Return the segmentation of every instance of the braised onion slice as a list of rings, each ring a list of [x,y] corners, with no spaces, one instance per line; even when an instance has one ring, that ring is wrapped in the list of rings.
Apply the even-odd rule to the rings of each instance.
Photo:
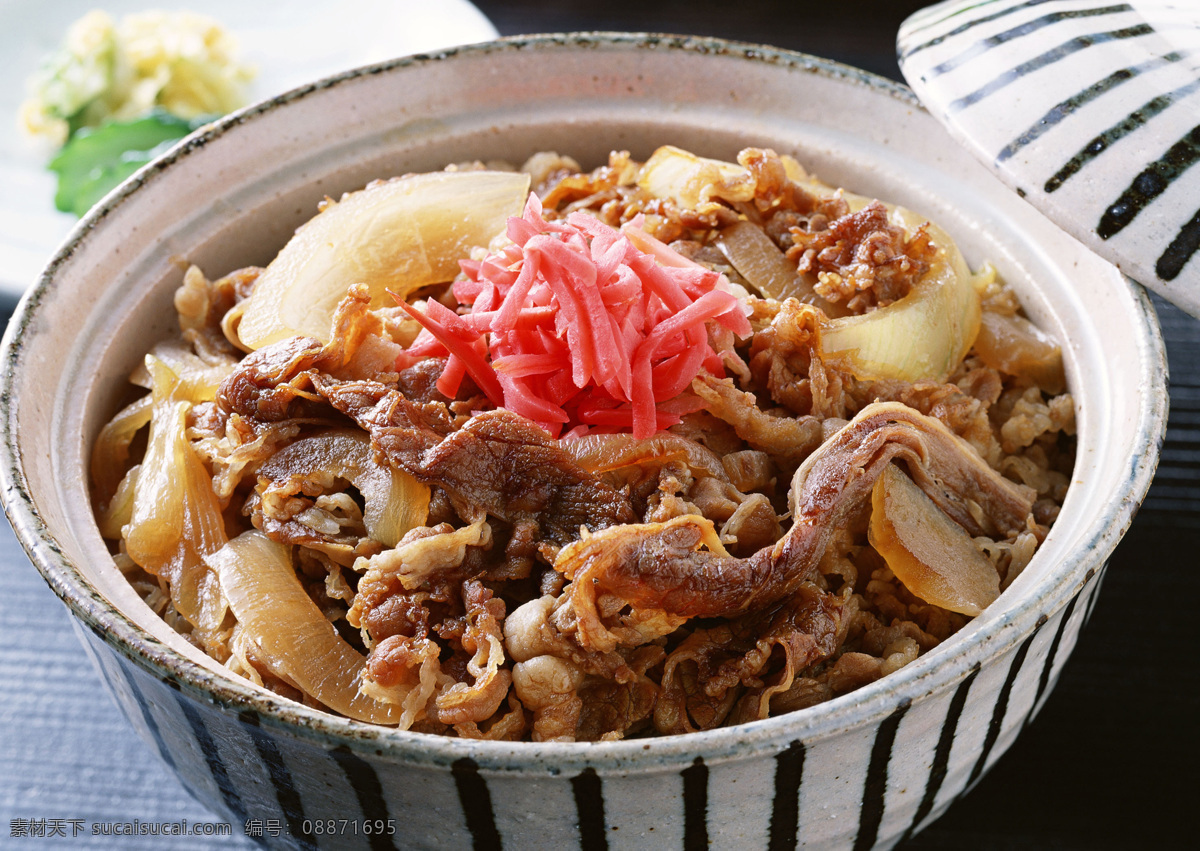
[[[508,217],[520,215],[529,190],[528,174],[493,171],[461,171],[420,174],[376,182],[337,201],[328,201],[319,213],[300,228],[258,278],[236,330],[242,344],[254,350],[294,335],[308,335],[325,342],[330,338],[330,323],[336,306],[353,283],[366,283],[372,295],[372,308],[393,304],[389,290],[403,297],[419,287],[452,280],[459,273],[458,260],[467,257],[471,247],[485,245],[504,230]]]
[[[191,403],[178,398],[180,383],[177,376],[162,362],[148,355],[146,363],[153,386],[153,414],[146,452],[136,477],[130,519],[122,531],[128,556],[146,571],[169,581],[173,606],[196,630],[199,638],[208,645],[225,616],[225,604],[215,580],[202,559],[221,548],[227,540],[221,506],[212,486],[212,476],[187,439],[186,426]]]
[[[655,198],[667,198],[684,208],[695,209],[716,198],[736,205],[754,200],[757,180],[751,170],[738,163],[703,157],[677,147],[667,145],[659,148],[644,162],[636,177],[637,184]],[[812,178],[792,156],[783,155],[779,157],[788,179],[810,190],[820,189],[828,192],[832,190]]]
[[[724,229],[717,242],[736,269],[766,296],[779,299],[791,296],[823,308],[832,319],[823,327],[820,346],[824,358],[861,379],[944,380],[971,347],[979,330],[981,307],[975,279],[954,242],[943,230],[905,208],[887,205],[893,221],[911,234],[924,224],[938,251],[931,267],[904,298],[866,314],[847,316],[812,292],[812,281],[806,281],[784,257],[772,255],[769,237],[748,221]],[[749,169],[734,163],[705,158],[677,148],[664,145],[647,160],[638,176],[639,186],[657,197],[669,198],[682,207],[699,210],[716,199],[736,205],[755,199],[755,178]],[[812,178],[789,158],[783,158],[789,179],[816,195],[829,196],[840,192],[853,212],[866,206],[872,199],[829,187]]]
[[[90,460],[90,472],[96,501],[103,513],[113,498],[126,474],[126,466],[129,459],[131,445],[136,435],[151,419],[153,397],[148,394],[141,397],[118,412],[101,430],[94,445]]]
[[[140,465],[133,465],[120,481],[110,499],[105,503],[97,507],[97,524],[102,536],[109,539],[118,539],[122,537],[123,529],[130,522],[134,502],[136,483],[140,470]]]
[[[206,360],[194,353],[191,346],[181,340],[167,340],[154,346],[150,354],[167,365],[178,376],[180,385],[176,392],[179,396],[193,402],[211,401],[215,399],[218,387],[237,365],[237,360],[231,357]],[[134,384],[142,383],[136,371],[131,379]]]
[[[889,464],[872,488],[872,511],[868,534],[871,544],[883,557],[898,580],[914,595],[927,602],[955,612],[975,616],[999,596],[999,577],[994,565],[975,545],[966,531],[938,508],[930,498],[895,464]]]
[[[643,165],[637,176],[637,184],[655,198],[669,198],[683,208],[694,209],[706,202],[716,198],[735,203],[750,201],[754,196],[755,180],[747,169],[735,163],[702,157],[673,146],[662,146],[655,151]]]
[[[982,315],[980,330],[975,342],[975,352],[987,366],[1012,375],[1026,375],[1049,394],[1061,393],[1066,385],[1061,346],[1026,318],[1017,315],[1010,316],[986,310]]]
[[[943,380],[968,352],[978,335],[982,309],[977,276],[972,274],[954,240],[943,229],[911,210],[884,202],[893,221],[911,234],[923,226],[938,251],[934,262],[906,296],[893,303],[863,315],[835,318],[824,326],[821,341],[822,355],[863,380],[895,378],[910,381],[925,379]],[[839,191],[853,213],[873,202],[870,197],[833,189],[807,177],[798,180],[806,189],[825,196]]]
[[[789,298],[820,307],[827,315],[836,316],[844,312],[814,292],[812,280],[798,271],[796,263],[790,261],[759,225],[743,220],[721,229],[715,243],[741,276],[764,296],[781,301]]]
[[[942,229],[902,208],[892,208],[893,215],[911,232],[924,223],[938,250],[929,270],[919,279],[907,295],[891,304],[865,314],[830,320],[823,328],[820,344],[823,358],[862,379],[944,380],[970,349],[978,333],[981,313],[980,295],[975,285],[975,279],[954,242]]]
[[[628,433],[605,434],[601,433],[585,435],[577,439],[562,441],[559,445],[585,470],[600,476],[636,467],[647,467],[655,470],[667,463],[679,461],[687,465],[696,477],[710,477],[726,480],[728,476],[718,456],[697,442],[665,432],[660,432],[651,438],[639,439]]]
[[[133,489],[130,471],[126,471],[131,445],[138,432],[151,421],[154,402],[153,394],[146,394],[122,409],[101,430],[94,445],[90,461],[90,471],[103,532],[108,537],[120,537],[118,521],[122,524],[128,521],[128,517],[121,518],[131,506]],[[160,343],[151,350],[150,357],[132,373],[131,382],[153,390],[155,380],[150,371],[150,361],[160,363],[159,378],[170,382],[169,393],[174,401],[193,403],[213,400],[220,383],[234,368],[236,361],[206,361],[196,355],[186,343],[177,340]],[[121,490],[120,506],[111,505]]]
[[[370,537],[393,548],[409,530],[425,523],[430,501],[430,488],[405,472],[376,461],[367,434],[351,429],[338,429],[302,438],[275,453],[260,469],[259,476],[276,481],[295,476],[308,478],[321,473],[350,481],[362,494],[364,501],[363,521]]]
[[[345,641],[306,593],[293,568],[288,547],[255,530],[242,533],[206,559],[220,579],[220,585],[238,621],[262,651],[265,662],[328,708],[357,720],[380,724],[398,724],[403,713],[403,707],[377,701],[360,692],[360,681],[366,658]]]

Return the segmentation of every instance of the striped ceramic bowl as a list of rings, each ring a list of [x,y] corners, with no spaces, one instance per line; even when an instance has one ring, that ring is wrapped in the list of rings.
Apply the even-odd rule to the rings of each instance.
[[[212,811],[282,847],[524,848],[762,848],[886,846],[926,825],[998,760],[1048,696],[1089,614],[1108,558],[1149,485],[1165,421],[1165,356],[1151,308],[1117,271],[1040,217],[959,147],[901,86],[808,56],[712,40],[594,34],[505,40],[434,55],[405,58],[325,80],[240,112],[194,135],[118,189],[83,220],[19,308],[3,345],[0,396],[5,508],[33,562],[68,607],[115,698],[145,740]],[[1019,292],[1033,318],[1064,342],[1069,379],[1078,404],[1079,466],[1061,517],[1033,563],[997,602],[951,640],[893,675],[826,704],[770,720],[696,735],[592,744],[494,743],[425,736],[359,724],[289,702],[231,676],[161,623],[123,581],[97,532],[85,486],[88,449],[145,349],[173,328],[172,295],[187,259],[214,273],[267,261],[322,198],[382,176],[475,158],[518,160],[537,150],[556,149],[596,165],[615,147],[643,156],[665,142],[727,159],[748,144],[799,156],[822,178],[922,210],[956,236],[973,265],[990,259]]]
[[[1128,3],[1064,0],[951,0],[920,11],[905,22],[898,36],[898,53],[903,74],[926,106],[954,135],[1043,213],[1134,279],[1155,290],[1193,314],[1200,315],[1200,167],[1192,168],[1200,159],[1200,3],[1195,0],[1136,0]]]

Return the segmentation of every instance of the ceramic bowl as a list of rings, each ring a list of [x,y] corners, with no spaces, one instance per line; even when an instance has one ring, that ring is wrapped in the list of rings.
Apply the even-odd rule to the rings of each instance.
[[[19,308],[4,343],[2,383],[4,501],[12,523],[34,563],[73,613],[85,644],[133,726],[201,801],[239,827],[248,820],[281,826],[270,845],[522,848],[684,847],[885,847],[929,823],[997,761],[1048,696],[1089,614],[1107,561],[1149,485],[1166,416],[1164,351],[1152,310],[1142,292],[1010,192],[951,139],[904,87],[806,55],[706,39],[590,34],[520,38],[394,61],[330,78],[237,113],[192,136],[118,189],[82,221]],[[113,564],[94,524],[85,478],[87,453],[100,426],[117,408],[129,372],[152,342],[173,331],[172,294],[189,260],[214,275],[269,259],[322,199],[379,177],[480,157],[519,161],[532,152],[553,148],[596,166],[615,148],[643,157],[663,142],[728,159],[749,144],[795,155],[821,178],[925,212],[955,235],[972,265],[991,260],[1020,294],[1031,316],[1064,343],[1067,372],[1078,408],[1079,460],[1062,514],[1033,563],[998,601],[956,636],[899,672],[823,705],[765,721],[694,735],[593,744],[490,743],[427,736],[369,726],[301,706],[234,678],[171,631],[133,593]],[[350,820],[330,834],[327,819]]]

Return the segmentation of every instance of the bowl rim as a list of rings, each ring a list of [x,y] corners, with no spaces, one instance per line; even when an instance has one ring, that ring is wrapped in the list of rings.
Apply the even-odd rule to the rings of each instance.
[[[854,81],[924,111],[915,95],[904,85],[831,60],[779,48],[717,38],[638,33],[585,32],[512,36],[445,50],[401,57],[335,74],[240,109],[194,132],[110,193],[78,223],[18,305],[0,343],[0,419],[3,423],[0,464],[4,508],[24,550],[54,592],[81,623],[122,656],[181,693],[272,729],[329,745],[345,745],[396,760],[447,765],[466,756],[484,769],[554,773],[571,766],[629,770],[649,753],[662,763],[689,764],[698,754],[715,761],[775,750],[789,740],[811,741],[877,723],[896,710],[926,694],[950,689],[976,666],[1009,650],[1016,639],[1032,634],[1100,572],[1145,495],[1155,471],[1166,422],[1166,352],[1155,312],[1148,295],[1127,278],[1122,278],[1132,298],[1143,372],[1139,377],[1149,402],[1138,419],[1125,489],[1108,514],[1093,520],[1068,558],[1052,572],[1038,595],[1026,595],[1017,606],[978,616],[976,628],[944,654],[935,649],[899,671],[828,702],[773,718],[701,732],[608,742],[492,742],[402,731],[337,716],[276,696],[232,674],[221,675],[181,655],[147,631],[100,594],[65,556],[38,509],[24,472],[12,389],[22,358],[26,335],[33,334],[41,303],[55,284],[56,274],[105,219],[171,165],[238,126],[312,94],[367,75],[389,74],[432,63],[513,50],[603,47],[621,49],[669,48],[800,68],[828,78]]]

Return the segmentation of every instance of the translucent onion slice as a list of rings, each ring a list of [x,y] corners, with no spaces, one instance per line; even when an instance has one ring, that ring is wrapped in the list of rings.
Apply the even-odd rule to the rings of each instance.
[[[928,224],[929,234],[939,249],[938,259],[907,296],[888,306],[861,316],[840,316],[837,307],[825,311],[832,319],[822,331],[821,352],[830,362],[865,380],[894,378],[912,381],[924,378],[943,380],[971,347],[979,330],[980,300],[974,278],[951,237],[935,225]],[[681,149],[665,146],[655,151],[639,172],[638,186],[692,210],[715,198],[736,204],[753,200],[755,184],[751,171],[733,163],[699,157]],[[771,298],[773,289],[788,292],[806,283],[766,254],[750,230],[744,229],[721,239],[732,242],[740,257],[727,253],[731,262],[745,278]],[[795,161],[783,158],[789,178],[815,194],[829,196],[841,192],[852,212],[862,208],[872,199],[827,186],[809,176]],[[927,221],[908,210],[888,204],[893,220],[911,233]],[[806,293],[800,300],[814,304]]]
[[[847,313],[841,306],[828,302],[814,291],[812,278],[799,273],[796,264],[788,260],[785,254],[760,227],[748,221],[740,221],[721,230],[715,243],[739,274],[765,297],[781,301],[789,298],[820,307],[828,316],[839,316]]]
[[[163,363],[148,355],[146,362],[153,385],[153,413],[146,453],[136,476],[130,519],[123,532],[127,554],[146,571],[169,581],[172,601],[178,613],[194,626],[205,643],[214,637],[225,615],[225,605],[215,579],[203,562],[203,557],[220,549],[227,540],[220,503],[212,487],[212,475],[192,447],[186,435],[187,416],[192,403],[178,399],[179,378]]]
[[[1048,393],[1055,394],[1062,392],[1066,385],[1061,348],[1055,340],[1043,332],[1027,319],[1018,315],[1008,316],[986,310],[982,315],[980,330],[975,342],[975,351],[986,365],[1011,375],[1026,375],[1033,379],[1036,384]]]
[[[832,319],[822,329],[820,345],[824,359],[850,372],[860,379],[944,380],[971,348],[979,329],[981,312],[980,297],[972,275],[954,241],[939,227],[928,223],[928,232],[938,251],[931,267],[906,296],[887,306],[862,315]],[[892,208],[894,217],[911,232],[924,223],[924,219],[902,208]]]
[[[190,345],[181,340],[170,340],[156,344],[150,353],[169,366],[179,379],[180,385],[176,392],[178,396],[192,402],[214,401],[221,382],[237,367],[237,361],[233,358],[213,363],[207,362],[195,354]],[[138,383],[136,374],[133,383]]]
[[[135,494],[136,481],[140,471],[140,465],[133,465],[121,480],[111,498],[97,509],[97,524],[103,538],[112,540],[121,539],[124,527],[131,521]]]
[[[339,429],[306,437],[294,442],[273,455],[260,469],[260,475],[275,480],[296,476],[310,476],[317,472],[324,472],[338,478],[349,480],[364,497],[364,522],[371,537],[390,547],[395,547],[403,536],[411,529],[424,524],[427,518],[430,499],[430,489],[407,473],[375,461],[368,434],[351,429]]]
[[[863,380],[894,378],[912,381],[924,378],[944,379],[969,351],[979,331],[981,308],[977,275],[972,275],[954,240],[943,229],[913,211],[884,202],[894,222],[912,233],[924,224],[931,239],[939,250],[938,259],[906,297],[865,315],[835,319],[824,327],[821,343],[822,354]],[[813,193],[828,196],[840,191],[851,212],[857,212],[873,201],[870,197],[835,189],[806,176],[791,177]]]
[[[870,543],[883,557],[899,581],[918,598],[951,611],[976,616],[999,595],[999,575],[989,559],[979,551],[966,531],[938,508],[930,498],[895,464],[890,464],[872,488],[872,512],[868,533]]]
[[[403,713],[402,706],[382,703],[360,693],[360,678],[366,659],[342,638],[305,591],[295,573],[288,548],[256,530],[242,533],[206,560],[219,577],[221,587],[239,623],[260,648],[268,665],[279,672],[321,703],[350,718],[377,724],[398,724]]]
[[[655,469],[669,462],[678,461],[685,462],[695,476],[727,479],[727,474],[719,457],[696,442],[665,432],[661,432],[648,439],[639,439],[630,434],[591,434],[572,440],[564,441],[559,444],[584,469],[598,475],[608,474],[634,467],[646,466]]]
[[[300,228],[258,279],[236,329],[241,342],[253,350],[300,333],[328,342],[333,311],[351,284],[364,283],[371,289],[373,307],[393,304],[388,289],[403,297],[420,286],[453,280],[459,270],[458,263],[475,246],[486,245],[505,229],[508,217],[520,215],[529,190],[529,175],[494,171],[459,171],[413,175],[375,183],[331,203]]]
[[[103,511],[115,495],[121,482],[126,474],[125,468],[129,458],[130,446],[138,431],[151,421],[153,396],[147,394],[119,411],[101,430],[94,445],[90,461],[90,470],[96,501]]]
[[[754,196],[755,181],[748,170],[737,164],[719,160],[700,157],[687,151],[671,146],[664,146],[657,149],[643,165],[637,176],[638,185],[655,197],[672,199],[683,208],[694,209],[703,203],[717,198],[734,203],[750,201]]]

